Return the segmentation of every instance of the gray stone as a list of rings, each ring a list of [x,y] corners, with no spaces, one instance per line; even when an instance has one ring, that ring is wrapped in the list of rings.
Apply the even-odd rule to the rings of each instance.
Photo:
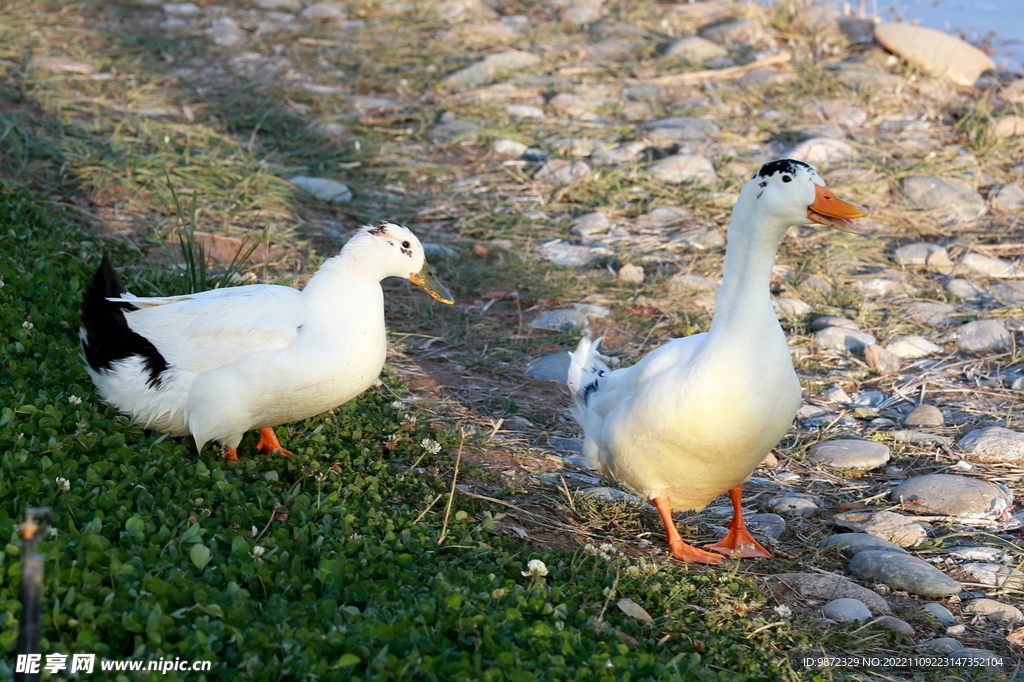
[[[206,33],[215,44],[222,46],[233,46],[244,41],[246,36],[239,26],[237,21],[229,17],[219,17],[212,22],[211,26],[207,29]]]
[[[812,516],[819,509],[820,499],[810,495],[792,493],[773,497],[766,502],[765,506],[775,512],[789,516],[806,517]]]
[[[810,573],[789,573],[765,576],[764,580],[771,586],[776,594],[785,594],[786,589],[806,598],[832,599],[843,598],[851,598],[859,600],[867,606],[873,615],[878,616],[890,614],[890,608],[883,598],[876,593],[841,576]]]
[[[967,459],[980,462],[1010,463],[1024,460],[1024,434],[1003,427],[993,426],[971,431],[959,440],[957,444],[960,448],[968,453]]]
[[[711,184],[718,181],[713,164],[707,157],[682,154],[677,154],[661,160],[646,169],[648,173],[658,180],[670,184]]]
[[[885,444],[872,441],[852,440],[835,440],[822,442],[815,445],[809,450],[810,461],[830,468],[843,470],[852,469],[872,469],[883,465],[889,460],[890,450]]]
[[[769,513],[755,514],[745,515],[744,519],[750,532],[774,540],[779,539],[785,530],[786,526],[785,520],[780,515]]]
[[[996,69],[996,65],[988,55],[960,38],[931,29],[904,23],[876,24],[874,31],[875,39],[889,50],[902,57],[930,75],[945,78],[959,85],[972,86],[983,71]]]
[[[956,308],[947,304],[934,301],[918,301],[907,307],[910,318],[919,323],[924,325],[940,327],[954,324],[958,321]]]
[[[842,16],[838,9],[830,5],[816,5],[805,6],[797,12],[793,19],[793,26],[805,34],[819,38],[830,35],[835,36],[839,34],[839,21]]]
[[[944,423],[944,416],[941,410],[933,405],[923,404],[916,407],[903,418],[903,425],[910,427],[929,427],[942,426]]]
[[[897,356],[879,345],[875,344],[865,348],[865,360],[871,369],[881,376],[885,376],[893,374],[899,371],[901,365],[900,360]]]
[[[946,575],[927,562],[905,553],[876,551],[865,551],[854,556],[848,567],[850,572],[859,576],[883,582],[895,590],[903,590],[926,597],[943,597],[959,593],[963,589],[959,583]]]
[[[567,351],[535,358],[528,363],[526,369],[526,374],[532,378],[564,384],[567,379],[570,363],[570,359]]]
[[[947,273],[953,268],[954,264],[950,258],[945,247],[937,244],[925,243],[911,243],[897,248],[893,256],[898,265],[913,267],[922,267],[934,272]]]
[[[588,318],[574,308],[564,308],[547,312],[531,322],[530,326],[536,328],[564,332],[579,328],[584,328],[588,326]]]
[[[1009,138],[1013,137],[1024,136],[1024,117],[1013,115],[1006,115],[999,118],[991,128],[994,135],[998,138]]]
[[[635,264],[626,264],[619,269],[618,274],[618,279],[626,283],[633,284],[639,284],[643,282],[645,278],[645,275],[643,267]]]
[[[999,210],[1006,211],[1017,211],[1024,207],[1024,189],[1015,184],[999,186],[990,196],[990,200],[993,207]]]
[[[663,54],[667,57],[682,59],[695,64],[701,64],[712,59],[725,57],[729,54],[726,49],[717,44],[699,36],[688,36],[674,40],[668,45]]]
[[[877,343],[877,339],[869,333],[843,327],[826,327],[815,334],[814,340],[821,350],[832,350],[845,352],[862,350]]]
[[[1016,281],[1010,281],[1008,282],[999,282],[992,285],[991,289],[993,297],[1001,304],[1005,306],[1016,307],[1024,306],[1024,282]]]
[[[814,291],[826,296],[831,295],[835,289],[831,283],[823,277],[816,275],[812,275],[804,280],[800,285],[801,291],[805,290]]]
[[[859,328],[856,322],[847,318],[832,316],[821,316],[813,320],[810,325],[812,328],[821,329],[829,327],[839,327],[849,329],[858,330]]]
[[[705,276],[687,273],[677,273],[668,283],[668,289],[676,291],[709,292],[717,292],[721,287],[721,280],[714,279]]]
[[[534,177],[538,181],[562,184],[570,184],[590,174],[592,170],[588,164],[581,160],[572,161],[561,159],[552,159],[545,163],[537,172]]]
[[[163,12],[169,15],[181,16],[196,15],[201,12],[200,8],[194,3],[165,3],[161,6],[163,11]]]
[[[901,633],[909,637],[914,637],[916,633],[914,628],[910,624],[903,620],[890,616],[883,616],[877,620],[878,624]]]
[[[985,202],[974,188],[959,181],[930,176],[912,176],[904,179],[901,183],[902,194],[913,207],[924,210],[940,210],[964,216],[977,216],[985,209]]]
[[[676,225],[693,217],[691,212],[681,207],[671,206],[673,207],[659,207],[653,208],[646,214],[639,216],[635,222],[639,225],[654,227],[667,227]]]
[[[995,600],[985,598],[972,600],[962,607],[962,612],[966,614],[976,614],[984,617],[988,620],[994,621],[1011,622],[1018,622],[1024,620],[1024,614],[1017,608],[1011,605],[1002,603]]]
[[[810,305],[798,299],[787,297],[774,298],[772,302],[777,315],[787,319],[800,319],[810,313],[812,309]]]
[[[348,133],[347,129],[344,125],[334,122],[320,122],[313,125],[312,129],[315,133],[328,138],[337,139],[341,139],[346,137]]]
[[[944,283],[945,288],[948,293],[955,298],[970,301],[976,301],[986,293],[983,289],[969,280],[962,278],[947,278]]]
[[[666,89],[662,86],[654,84],[639,84],[622,88],[621,95],[626,99],[634,101],[640,101],[655,100],[659,99],[665,95]]]
[[[539,248],[541,258],[563,266],[578,267],[585,267],[603,257],[611,255],[611,251],[606,248],[592,245],[573,245],[560,240],[543,243]]]
[[[837,22],[840,30],[844,36],[850,43],[855,45],[862,44],[870,44],[874,42],[874,24],[872,21],[853,17],[847,17],[843,16],[838,18]]]
[[[901,547],[885,539],[866,533],[842,533],[829,536],[821,541],[818,546],[824,548],[838,546],[841,552],[846,558],[850,558],[863,551],[877,551],[906,552]]]
[[[474,145],[479,139],[480,127],[476,124],[471,122],[456,119],[444,122],[435,127],[428,133],[428,137],[435,142],[446,143],[451,143],[463,145]]]
[[[1000,321],[991,319],[970,322],[959,328],[957,336],[957,345],[959,349],[966,352],[977,353],[994,352],[1008,350],[1013,347],[1013,336]]]
[[[757,22],[751,19],[743,19],[704,27],[699,30],[699,35],[717,44],[741,43],[750,44],[764,41],[768,36],[768,32]]]
[[[953,625],[957,624],[958,620],[946,607],[941,604],[932,602],[924,605],[923,610],[930,615],[935,618],[941,623],[947,625]],[[959,642],[956,647],[959,648]],[[942,640],[934,640],[938,642]]]
[[[953,440],[947,437],[913,430],[897,430],[890,433],[891,437],[897,442],[902,442],[923,445],[936,445],[944,447],[952,446]]]
[[[983,666],[986,672],[1004,672],[1006,668],[1004,661],[1005,657],[984,649],[974,648],[965,648],[949,653],[950,665],[959,668],[976,670]],[[971,663],[968,669],[968,662]]]
[[[329,179],[304,176],[294,176],[288,179],[291,184],[304,191],[327,203],[337,204],[346,203],[352,200],[353,194],[350,188],[343,183]]]
[[[524,119],[543,119],[545,115],[543,109],[534,106],[526,105],[509,105],[505,107],[505,112],[514,117]]]
[[[591,212],[580,216],[575,219],[570,229],[572,234],[585,238],[589,238],[596,235],[607,233],[611,228],[611,223],[606,215],[600,212]]]
[[[858,155],[855,149],[848,143],[842,140],[825,137],[816,137],[804,141],[784,154],[783,157],[798,160],[816,167],[842,164],[855,159]]]
[[[927,538],[927,532],[921,524],[893,512],[885,511],[874,512],[866,511],[851,511],[833,516],[833,521],[836,525],[856,531],[870,534],[890,541],[902,547],[912,547],[922,544]]]
[[[522,157],[528,148],[528,145],[517,141],[505,138],[492,139],[491,148],[495,153],[514,157]]]
[[[598,20],[602,15],[603,6],[604,0],[570,0],[564,4],[561,16],[563,22],[574,25],[585,25],[590,24]]]
[[[550,436],[547,441],[548,447],[554,450],[562,452],[582,453],[583,449],[583,443],[582,439],[576,438],[567,438],[555,436]]]
[[[644,501],[635,495],[629,493],[615,488],[607,487],[597,487],[579,490],[577,494],[589,498],[611,503],[622,502],[635,505],[644,505]]]
[[[672,140],[684,142],[703,142],[709,140],[709,135],[720,133],[720,127],[709,119],[700,117],[680,115],[651,120],[645,123],[644,127],[652,132],[652,134]]]
[[[312,21],[325,22],[329,22],[338,21],[346,19],[347,15],[345,6],[340,3],[332,2],[318,2],[307,6],[298,14],[301,18]]]
[[[974,273],[985,277],[1014,279],[1024,276],[1024,274],[1016,263],[1002,259],[972,252],[965,255],[961,262],[964,267]]]
[[[825,617],[840,622],[866,622],[871,619],[871,612],[865,604],[857,599],[849,598],[841,598],[830,601],[822,607],[822,612]]]
[[[301,5],[300,0],[255,0],[256,6],[262,9],[269,10],[279,9],[292,10],[298,9]]]
[[[647,141],[635,141],[609,146],[602,146],[595,149],[590,157],[594,164],[616,166],[627,165],[637,163],[644,159],[645,153],[650,146]]]
[[[950,550],[949,553],[952,557],[966,561],[970,561],[992,563],[999,563],[1003,561],[1007,558],[1006,552],[997,548],[985,546],[969,546],[965,547],[958,547]]]
[[[860,407],[873,408],[878,407],[886,400],[886,396],[884,392],[876,390],[866,390],[857,392],[851,401],[851,405],[855,407]]]
[[[1024,585],[1024,573],[1011,567],[993,563],[967,563],[959,565],[960,570],[970,577],[972,582],[992,587],[1003,587],[1013,589],[1021,589]]]
[[[893,298],[908,295],[911,291],[905,283],[900,281],[884,277],[878,277],[874,278],[867,278],[855,280],[852,287],[867,298]]]
[[[578,158],[590,156],[593,150],[598,146],[598,142],[588,138],[559,136],[551,138],[545,141],[555,152],[564,157],[573,157]]]
[[[747,87],[766,87],[790,84],[799,81],[799,75],[795,73],[762,67],[758,67],[747,72],[736,81],[740,86]]]
[[[509,50],[488,55],[478,62],[446,76],[441,82],[442,87],[453,90],[462,90],[476,87],[494,81],[507,74],[525,71],[539,64],[542,60],[538,56],[515,50]]]
[[[843,404],[848,404],[852,401],[850,397],[839,385],[834,385],[822,391],[822,397],[831,402]]]
[[[912,335],[913,336],[899,337],[891,340],[887,345],[887,350],[899,358],[906,359],[916,359],[943,352],[943,348],[920,336]]]
[[[901,508],[917,512],[970,519],[994,519],[1003,513],[1012,503],[1012,494],[1004,487],[984,480],[957,475],[941,474],[932,474],[910,478],[894,488],[890,494],[890,501],[901,504]]]

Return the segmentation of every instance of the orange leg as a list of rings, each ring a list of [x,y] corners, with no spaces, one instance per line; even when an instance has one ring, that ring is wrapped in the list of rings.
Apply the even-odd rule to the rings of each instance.
[[[668,497],[660,496],[652,499],[659,512],[666,528],[667,539],[672,556],[676,559],[685,562],[700,562],[716,564],[722,562],[722,558],[716,554],[691,546],[683,541],[672,518],[671,502]]]
[[[227,447],[225,446],[222,450],[223,457],[227,461],[238,463],[240,461],[237,455],[237,451],[235,448]]]
[[[290,457],[295,455],[283,447],[279,442],[273,429],[269,427],[259,429],[259,438],[255,448],[267,455],[275,451],[280,452],[282,455]]]
[[[742,483],[729,490],[734,510],[734,515],[727,534],[722,540],[714,544],[705,547],[710,550],[722,553],[732,558],[770,558],[771,554],[760,545],[747,530],[742,515]]]

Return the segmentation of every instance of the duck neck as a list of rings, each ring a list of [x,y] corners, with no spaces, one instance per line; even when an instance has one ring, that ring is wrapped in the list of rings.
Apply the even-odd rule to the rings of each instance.
[[[778,248],[785,231],[739,219],[734,215],[728,234],[728,244],[723,273],[723,283],[716,300],[716,307],[709,336],[734,339],[757,338],[751,333],[756,329],[781,329],[773,308],[770,295],[770,277]]]
[[[312,278],[308,282],[303,290],[303,296],[309,306],[315,306],[322,318],[330,318],[336,315],[351,316],[352,303],[361,301],[365,303],[360,309],[371,315],[378,315],[383,324],[383,294],[379,279],[365,271],[362,261],[347,249],[336,256],[326,261]],[[350,324],[354,322],[364,324],[370,321],[363,318],[359,320],[342,320]]]

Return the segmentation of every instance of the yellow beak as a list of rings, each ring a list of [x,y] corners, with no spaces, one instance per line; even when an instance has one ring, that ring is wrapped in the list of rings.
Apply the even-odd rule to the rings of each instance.
[[[444,286],[436,278],[431,271],[427,263],[425,261],[422,269],[417,273],[410,273],[408,279],[428,292],[433,298],[447,304],[454,304],[454,299]]]
[[[816,197],[814,201],[807,209],[807,216],[811,221],[828,226],[839,231],[855,234],[864,234],[851,220],[864,217],[868,214],[864,209],[839,199],[827,187],[815,184]]]

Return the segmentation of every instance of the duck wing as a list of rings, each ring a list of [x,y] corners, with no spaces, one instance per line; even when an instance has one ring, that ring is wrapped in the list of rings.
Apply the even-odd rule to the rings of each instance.
[[[131,330],[148,340],[171,365],[190,372],[203,372],[233,363],[250,354],[289,347],[296,339],[303,323],[304,313],[300,291],[281,285],[249,285],[213,290],[183,296],[141,298],[126,294],[110,301],[122,301],[134,309],[125,308],[125,319]]]

